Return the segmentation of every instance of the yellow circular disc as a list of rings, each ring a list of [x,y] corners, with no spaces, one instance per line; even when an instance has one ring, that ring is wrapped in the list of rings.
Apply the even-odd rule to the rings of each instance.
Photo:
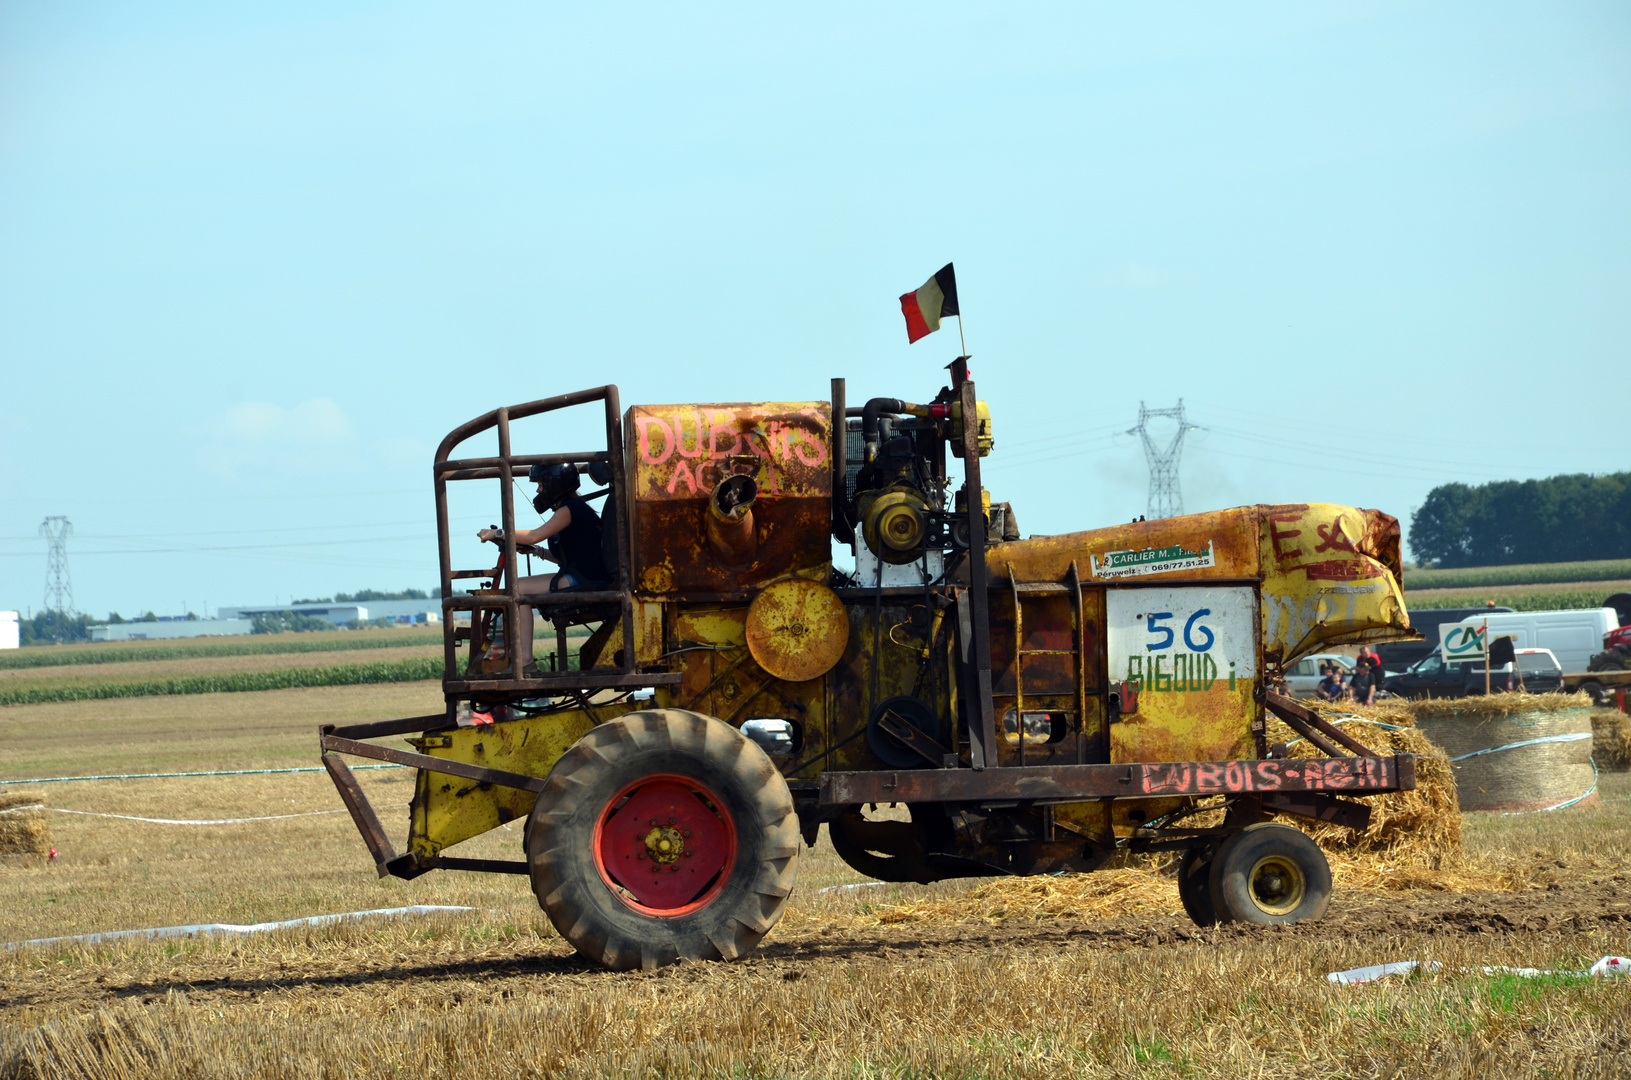
[[[849,634],[849,618],[841,600],[827,585],[813,580],[795,577],[779,580],[765,587],[750,605],[745,624],[746,640],[753,659],[772,677],[789,682],[803,682],[822,676],[834,667],[845,651]]]

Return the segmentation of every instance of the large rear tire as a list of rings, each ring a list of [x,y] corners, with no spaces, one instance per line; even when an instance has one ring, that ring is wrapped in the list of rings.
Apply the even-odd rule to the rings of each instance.
[[[1627,659],[1627,653],[1619,648],[1611,648],[1595,655],[1589,660],[1587,670],[1591,672],[1625,670]]]
[[[1209,891],[1212,904],[1220,920],[1264,924],[1288,924],[1320,917],[1329,905],[1332,888],[1330,869],[1324,853],[1308,835],[1292,826],[1271,822],[1249,825],[1221,844],[1212,864]]]
[[[683,710],[655,710],[630,714],[595,727],[556,763],[526,825],[525,844],[534,891],[555,928],[583,955],[611,969],[654,968],[683,959],[732,960],[749,954],[777,921],[793,888],[800,842],[799,825],[788,787],[762,749],[735,729],[715,719]]]

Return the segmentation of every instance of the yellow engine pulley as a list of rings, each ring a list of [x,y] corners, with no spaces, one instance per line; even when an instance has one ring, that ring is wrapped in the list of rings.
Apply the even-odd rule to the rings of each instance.
[[[914,562],[922,556],[927,536],[927,504],[915,490],[898,488],[882,492],[866,503],[862,511],[863,536],[869,550],[885,562],[900,565]]]
[[[746,643],[753,658],[772,677],[789,682],[803,682],[823,676],[837,664],[848,643],[850,620],[841,600],[826,584],[805,578],[791,577],[775,581],[765,587],[751,603],[745,622]]]

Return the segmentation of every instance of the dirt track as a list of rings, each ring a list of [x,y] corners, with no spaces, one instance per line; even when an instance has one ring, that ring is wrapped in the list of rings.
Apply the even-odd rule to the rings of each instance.
[[[1599,933],[1622,937],[1631,932],[1631,892],[1622,874],[1591,883],[1584,882],[1519,893],[1338,893],[1329,914],[1317,922],[1287,927],[1227,925],[1202,930],[1183,918],[1166,915],[1096,919],[1007,919],[994,924],[917,922],[829,931],[818,928],[775,933],[756,954],[737,965],[689,964],[650,973],[609,974],[584,963],[555,938],[553,951],[503,946],[474,958],[442,963],[417,963],[403,952],[375,964],[360,956],[342,963],[287,965],[246,976],[241,960],[199,957],[164,978],[125,982],[107,969],[64,972],[49,980],[0,980],[0,999],[9,1008],[78,1008],[125,999],[161,1000],[171,992],[184,992],[194,1004],[272,1000],[290,994],[353,993],[372,984],[410,979],[423,990],[443,983],[456,1003],[462,990],[483,997],[507,997],[520,981],[535,991],[537,980],[673,979],[701,983],[746,970],[796,980],[831,966],[976,954],[1018,956],[1041,950],[1209,949],[1226,944],[1277,940],[1354,942],[1374,937],[1391,954],[1409,941],[1444,936],[1521,936],[1543,953],[1545,940]]]

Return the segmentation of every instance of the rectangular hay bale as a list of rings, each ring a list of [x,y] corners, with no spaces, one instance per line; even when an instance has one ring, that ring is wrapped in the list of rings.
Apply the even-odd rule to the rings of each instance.
[[[52,848],[48,816],[40,796],[24,792],[0,793],[0,856],[47,856]]]

